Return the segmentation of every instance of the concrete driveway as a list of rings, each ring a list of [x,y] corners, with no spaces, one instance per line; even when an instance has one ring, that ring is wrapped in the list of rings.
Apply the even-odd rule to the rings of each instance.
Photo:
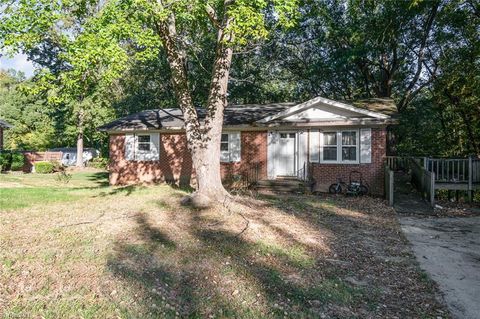
[[[480,318],[480,217],[457,218],[434,218],[406,217],[399,215],[402,228],[408,239],[412,243],[414,252],[420,264],[421,268],[428,272],[432,279],[436,281],[444,294],[445,300],[454,318]]]

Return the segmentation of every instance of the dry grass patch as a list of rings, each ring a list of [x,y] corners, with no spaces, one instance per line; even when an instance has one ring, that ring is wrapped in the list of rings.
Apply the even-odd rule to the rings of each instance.
[[[443,316],[445,309],[435,301],[436,289],[418,269],[392,211],[377,199],[348,199],[337,197],[290,196],[253,198],[241,197],[231,207],[199,211],[180,206],[178,201],[186,193],[164,186],[157,187],[99,188],[93,193],[72,202],[58,202],[17,209],[3,213],[0,223],[0,315],[6,318],[31,317],[59,318],[161,318],[188,317],[192,318],[365,317],[416,317]]]

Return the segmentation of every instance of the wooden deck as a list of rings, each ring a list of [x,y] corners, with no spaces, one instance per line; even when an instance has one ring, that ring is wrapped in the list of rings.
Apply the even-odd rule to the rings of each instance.
[[[389,170],[396,171],[400,170],[411,171],[412,177],[412,182],[424,197],[428,199],[431,204],[434,205],[435,191],[440,190],[466,191],[471,202],[473,198],[473,191],[480,189],[480,158],[468,157],[470,158],[440,158],[418,157],[394,157],[390,156],[386,158],[386,166]]]

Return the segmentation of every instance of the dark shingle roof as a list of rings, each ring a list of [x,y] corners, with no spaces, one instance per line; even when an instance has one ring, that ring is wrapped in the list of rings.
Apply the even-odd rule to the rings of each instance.
[[[0,127],[3,128],[10,128],[13,126],[11,125],[5,121],[1,119],[0,120]]]
[[[345,101],[345,103],[360,108],[368,110],[374,112],[381,113],[386,115],[393,116],[397,114],[398,112],[396,105],[393,99],[385,98],[371,98],[369,99],[364,99]]]
[[[126,116],[97,128],[102,131],[131,130],[161,129],[164,128],[180,128],[184,126],[183,115],[180,109],[176,108],[164,109],[148,110]],[[256,121],[284,110],[297,104],[298,103],[274,103],[266,105],[252,104],[239,106],[237,105],[228,106],[225,110],[224,115],[224,125],[236,125],[251,124]],[[200,119],[205,119],[206,110],[200,107],[197,111]]]
[[[142,130],[155,129],[184,128],[183,114],[181,110],[177,108],[164,109],[148,110],[126,116],[97,128],[101,131]],[[224,114],[224,126],[247,125],[252,124],[262,119],[276,114],[298,104],[293,102],[291,103],[253,104],[241,105],[231,105],[226,108]],[[391,116],[397,114],[397,109],[393,99],[374,98],[351,101],[344,101],[344,103],[363,109]],[[198,107],[197,111],[201,121],[205,118],[206,110]]]

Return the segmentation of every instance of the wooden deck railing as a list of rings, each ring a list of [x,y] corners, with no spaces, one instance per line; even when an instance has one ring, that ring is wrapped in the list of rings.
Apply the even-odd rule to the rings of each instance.
[[[427,171],[425,168],[420,165],[419,161],[415,160],[416,159],[411,159],[411,165],[412,183],[416,188],[424,199],[425,199],[429,202],[431,206],[434,206],[435,190],[435,173]]]
[[[386,156],[385,161],[386,167],[394,171],[411,171],[412,177],[412,182],[422,194],[433,206],[435,193],[436,189],[467,191],[470,202],[473,197],[473,191],[480,188],[480,159],[475,157],[463,158],[440,158],[418,157],[408,157]]]

